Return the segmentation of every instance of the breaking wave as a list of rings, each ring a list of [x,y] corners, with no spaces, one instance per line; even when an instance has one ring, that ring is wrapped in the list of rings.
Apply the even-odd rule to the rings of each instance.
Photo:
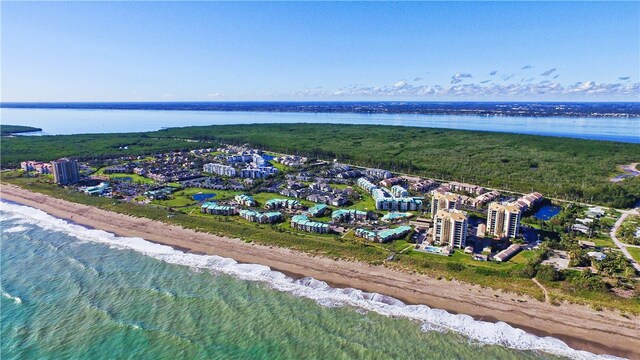
[[[2,296],[8,299],[13,300],[15,304],[20,304],[22,303],[22,299],[20,297],[11,295],[3,290],[2,291]]]
[[[614,356],[593,354],[589,352],[572,349],[561,340],[551,337],[542,337],[531,334],[502,322],[494,323],[476,320],[470,316],[462,314],[452,314],[444,310],[431,308],[425,305],[408,305],[392,297],[376,293],[371,293],[351,288],[333,288],[326,283],[312,278],[293,279],[266,266],[255,264],[242,264],[232,259],[213,255],[201,255],[185,253],[168,246],[153,243],[140,238],[122,237],[100,230],[89,229],[54,217],[40,210],[25,206],[0,202],[2,218],[19,216],[20,222],[34,224],[47,230],[63,232],[84,242],[101,243],[117,249],[128,249],[170,263],[184,266],[201,271],[205,270],[230,275],[239,279],[266,283],[274,289],[312,300],[323,306],[334,307],[350,306],[361,310],[372,311],[385,316],[402,317],[420,322],[423,331],[452,331],[463,335],[472,341],[483,344],[498,345],[518,350],[540,351],[574,359],[618,359]],[[19,304],[20,298],[10,297]],[[3,292],[3,297],[11,296]]]
[[[19,226],[15,226],[5,229],[2,230],[3,233],[13,233],[22,232],[28,230],[28,228],[24,226],[18,225]]]

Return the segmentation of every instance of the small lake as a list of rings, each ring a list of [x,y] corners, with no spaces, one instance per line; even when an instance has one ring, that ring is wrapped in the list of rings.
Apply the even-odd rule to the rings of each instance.
[[[216,196],[216,194],[214,193],[199,193],[201,194],[196,194],[192,195],[193,200],[200,202],[201,201],[205,201]]]
[[[534,217],[541,220],[549,220],[555,216],[561,211],[561,207],[553,205],[543,205],[534,215]]]

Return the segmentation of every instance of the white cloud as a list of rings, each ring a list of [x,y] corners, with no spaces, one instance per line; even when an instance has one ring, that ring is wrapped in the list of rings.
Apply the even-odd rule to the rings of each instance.
[[[331,91],[323,88],[314,88],[288,94],[290,96],[340,98],[390,98],[397,97],[412,98],[465,98],[482,99],[539,98],[551,97],[556,98],[581,96],[593,97],[604,96],[608,97],[625,96],[632,96],[640,93],[640,83],[598,83],[594,81],[579,82],[571,85],[563,85],[550,79],[537,82],[531,82],[505,83],[482,82],[478,83],[456,83],[448,86],[434,85],[421,85],[417,86],[401,81],[393,85],[381,86],[373,86],[351,85]]]
[[[462,82],[465,79],[472,78],[472,75],[467,73],[455,73],[451,78],[451,82],[449,83],[453,84]]]
[[[211,98],[209,99],[218,98],[222,96],[219,92],[218,92],[214,92],[216,93],[210,93],[206,95],[206,98]]]
[[[403,88],[407,86],[409,84],[403,80],[398,81],[396,84],[394,84],[395,89],[396,88]]]

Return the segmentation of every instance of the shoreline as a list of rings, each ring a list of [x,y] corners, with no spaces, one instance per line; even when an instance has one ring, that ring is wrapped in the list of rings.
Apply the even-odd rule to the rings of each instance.
[[[474,319],[492,322],[501,321],[539,336],[552,336],[563,341],[573,348],[599,354],[606,354],[640,359],[640,323],[640,317],[626,318],[613,311],[596,311],[586,306],[573,304],[564,304],[557,306],[541,302],[530,297],[485,288],[475,285],[431,278],[425,275],[411,274],[383,267],[310,255],[283,248],[247,243],[241,240],[195,231],[144,218],[133,217],[67,201],[28,191],[12,185],[2,184],[0,198],[42,210],[53,216],[74,222],[80,225],[113,233],[119,236],[143,238],[148,241],[171,246],[181,251],[216,255],[231,258],[239,262],[266,265],[291,277],[311,277],[328,283],[333,287],[349,287],[391,296],[409,304],[420,304],[454,313],[471,315]]]

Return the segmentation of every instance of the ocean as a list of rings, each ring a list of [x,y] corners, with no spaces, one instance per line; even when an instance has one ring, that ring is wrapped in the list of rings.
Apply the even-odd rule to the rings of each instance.
[[[409,126],[488,131],[614,141],[633,143],[640,143],[640,117],[618,117],[502,116],[443,114],[438,115],[403,113],[341,113],[230,111],[188,110],[168,110],[164,106],[162,110],[152,109],[90,109],[0,108],[0,115],[3,124],[34,126],[44,130],[33,135],[47,135],[93,133],[112,133],[153,131],[169,127],[235,124],[292,123],[376,124],[381,125]],[[636,110],[640,105],[635,105]]]
[[[0,202],[1,310],[2,359],[78,359],[125,358],[148,359],[428,359],[586,359],[609,358],[571,349],[561,341],[550,337],[538,337],[503,323],[492,324],[421,305],[406,305],[393,298],[352,289],[338,289],[311,278],[295,279],[261,265],[241,264],[226,258],[185,253],[138,238],[126,238],[64,221],[36,209],[7,202]]]

